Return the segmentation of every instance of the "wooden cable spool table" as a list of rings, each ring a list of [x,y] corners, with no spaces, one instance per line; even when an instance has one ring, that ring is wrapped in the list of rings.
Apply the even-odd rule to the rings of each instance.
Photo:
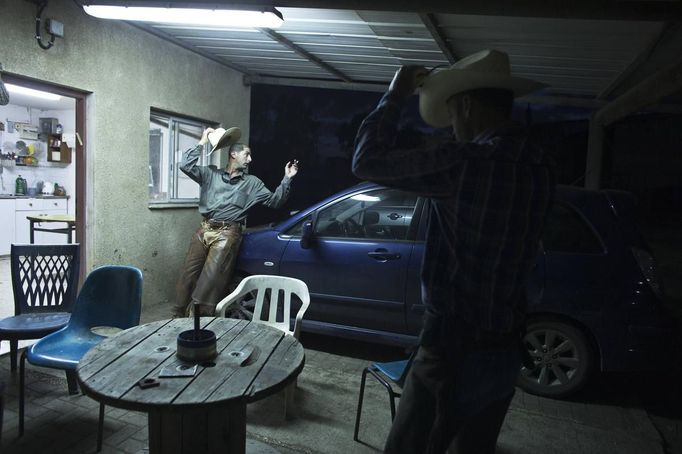
[[[192,320],[187,318],[158,321],[128,329],[102,341],[82,358],[77,369],[78,380],[85,394],[106,405],[148,413],[149,453],[244,453],[246,442],[246,405],[275,393],[294,381],[304,366],[304,349],[296,339],[274,328],[255,322],[225,318],[201,317],[202,328],[214,331],[217,339],[218,356],[210,362],[198,365],[194,376],[159,378],[160,371],[184,370],[188,367],[176,358],[176,339],[180,332],[192,329]]]

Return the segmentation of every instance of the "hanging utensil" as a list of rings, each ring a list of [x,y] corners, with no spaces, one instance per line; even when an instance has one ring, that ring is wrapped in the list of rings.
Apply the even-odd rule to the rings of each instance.
[[[27,153],[27,147],[25,142],[21,140],[20,140],[15,143],[15,147],[17,151],[17,154],[22,155],[26,155]]]

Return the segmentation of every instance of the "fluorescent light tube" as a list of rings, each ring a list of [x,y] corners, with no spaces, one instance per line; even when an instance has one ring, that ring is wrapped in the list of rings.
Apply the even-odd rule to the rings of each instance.
[[[258,11],[211,9],[181,8],[135,7],[99,5],[83,5],[84,10],[87,14],[104,19],[114,19],[132,21],[138,21],[221,27],[232,27],[277,28],[283,23],[282,15],[275,11]]]
[[[51,93],[46,92],[24,87],[11,84],[5,84],[7,90],[11,93],[21,94],[25,95],[44,99],[57,101],[61,99],[62,96]]]

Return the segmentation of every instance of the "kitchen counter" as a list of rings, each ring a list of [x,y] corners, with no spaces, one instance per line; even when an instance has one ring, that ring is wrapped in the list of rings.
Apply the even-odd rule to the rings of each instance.
[[[28,217],[63,215],[69,214],[68,204],[73,200],[68,196],[40,195],[33,196],[4,193],[0,193],[0,219],[2,219],[3,233],[0,237],[0,255],[10,254],[12,243],[26,244],[30,242],[31,223],[37,221],[31,221]],[[53,244],[66,243],[68,239],[62,235],[54,235],[49,232],[43,232],[35,229],[35,244]]]
[[[65,196],[43,195],[37,195],[33,196],[25,195],[3,194],[0,194],[0,199],[27,199],[31,198],[48,199],[60,199],[69,198],[69,196]]]

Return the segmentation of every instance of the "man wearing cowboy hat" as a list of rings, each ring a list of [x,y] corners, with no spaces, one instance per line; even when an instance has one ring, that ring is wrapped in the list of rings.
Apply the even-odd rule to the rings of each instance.
[[[179,317],[187,315],[192,303],[200,303],[201,315],[213,315],[217,303],[224,297],[233,272],[241,240],[242,229],[245,224],[248,209],[259,203],[274,208],[281,207],[288,199],[291,180],[298,172],[298,161],[288,162],[285,167],[283,180],[274,192],[270,192],[261,180],[247,172],[249,164],[252,160],[250,147],[237,142],[241,136],[240,128],[218,129],[207,128],[196,146],[186,151],[180,164],[180,169],[200,186],[199,211],[204,219],[199,228],[192,237],[181,274],[176,286],[176,300],[172,309],[172,316]],[[213,145],[209,155],[218,149],[227,148],[229,154],[226,169],[219,169],[214,166],[202,166],[196,165],[207,142]]]
[[[428,199],[430,213],[422,271],[422,295],[426,308],[419,346],[404,387],[400,405],[385,447],[385,453],[443,453],[452,445],[461,453],[493,453],[499,431],[514,391],[514,384],[521,365],[520,335],[525,317],[525,281],[535,260],[545,216],[555,183],[543,152],[527,140],[523,130],[510,121],[513,98],[543,87],[538,82],[511,76],[508,54],[490,49],[462,59],[448,69],[430,75],[423,67],[408,66],[400,68],[378,106],[364,121],[357,134],[352,170],[357,177],[420,194]],[[444,144],[407,150],[394,140],[401,111],[414,90],[419,89],[420,116],[433,127],[453,127],[454,137]]]

